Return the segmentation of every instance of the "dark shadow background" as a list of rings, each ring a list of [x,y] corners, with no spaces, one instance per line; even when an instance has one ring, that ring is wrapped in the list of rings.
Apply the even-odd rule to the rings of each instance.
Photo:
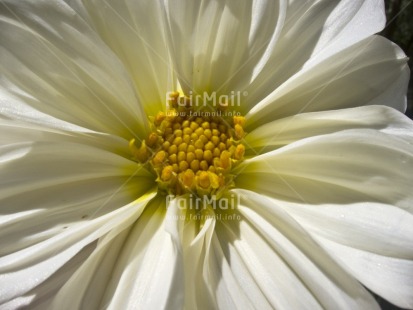
[[[385,0],[387,20],[387,25],[381,34],[397,44],[401,47],[409,58],[409,66],[412,71],[413,65],[413,0]],[[408,100],[408,105],[406,115],[413,119],[413,79],[411,78],[409,83]]]
[[[397,44],[401,47],[409,58],[409,65],[411,72],[413,68],[413,0],[385,0],[387,20],[387,25],[381,34]],[[406,115],[413,120],[413,79],[411,78],[409,82],[409,88],[407,98],[407,102],[408,100]],[[383,310],[399,310],[402,309],[389,303],[380,297],[375,296],[378,302]]]

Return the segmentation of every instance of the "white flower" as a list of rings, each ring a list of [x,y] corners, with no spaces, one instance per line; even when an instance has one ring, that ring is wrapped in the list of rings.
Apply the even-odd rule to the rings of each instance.
[[[0,0],[0,8],[0,301],[1,309],[194,309],[374,309],[379,307],[366,288],[401,307],[413,307],[413,123],[399,112],[405,110],[405,94],[409,73],[404,52],[383,37],[373,36],[385,26],[383,2],[374,0],[314,1],[239,1],[39,0]],[[178,129],[166,122],[156,128],[158,112],[166,112],[167,93],[181,89],[181,94],[234,95],[242,103],[229,108],[246,116],[237,121],[226,117],[224,145],[231,157],[209,158],[208,173],[188,176],[188,180],[175,169],[172,149],[157,155],[171,129],[175,138]],[[219,200],[190,207],[192,193],[209,200],[216,193]],[[233,199],[227,209],[214,204]],[[189,162],[188,149],[176,141]],[[212,121],[202,116],[201,120],[213,128]],[[166,191],[175,196],[167,205]],[[169,102],[176,107],[178,98]]]

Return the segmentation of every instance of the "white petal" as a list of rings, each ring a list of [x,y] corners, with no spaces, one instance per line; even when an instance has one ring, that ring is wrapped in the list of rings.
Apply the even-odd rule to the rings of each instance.
[[[93,252],[78,269],[73,271],[71,275],[65,282],[62,288],[53,294],[51,304],[56,308],[63,309],[67,308],[86,309],[95,309],[99,308],[102,297],[114,267],[121,248],[130,231],[130,226],[125,227],[125,223],[115,228],[106,235],[101,238],[96,248]]]
[[[405,93],[407,89],[409,71],[404,53],[398,47],[382,37],[375,36],[366,39],[330,57],[313,67],[302,70],[289,79],[267,97],[252,108],[247,115],[249,128],[255,128],[260,124],[272,121],[275,116],[279,118],[305,112],[328,110],[375,104],[388,105],[402,111],[406,109]],[[386,93],[395,94],[395,89],[399,90],[397,96],[390,101],[382,101],[390,96]]]
[[[383,1],[379,0],[344,0],[334,5],[334,8],[325,21],[322,32],[314,49],[310,60],[305,65],[306,67],[315,65],[318,62],[370,36],[383,30],[386,22],[385,7]]]
[[[362,203],[343,205],[301,205],[284,203],[285,210],[299,222],[322,245],[346,268],[364,285],[374,292],[400,307],[409,308],[413,307],[413,215],[393,206],[374,203]]]
[[[25,110],[25,104],[35,108],[44,113],[89,129],[118,135],[129,139],[134,136],[142,137],[148,129],[147,120],[142,108],[137,100],[131,80],[120,61],[101,40],[85,21],[63,1],[38,1],[26,0],[17,2],[5,0],[1,2],[0,30],[1,34],[0,45],[2,77],[0,81],[0,95],[5,103],[10,98],[19,98],[23,103],[16,107],[6,104],[2,113],[7,115],[22,114],[31,119]]]
[[[249,304],[250,308],[271,309],[289,309],[293,308],[304,309],[373,309],[378,307],[368,292],[337,265],[301,228],[294,220],[277,205],[272,204],[270,200],[253,192],[238,190],[234,190],[240,199],[240,206],[230,214],[235,215],[233,220],[217,222],[215,240],[219,240],[214,247],[216,258],[222,270],[221,286],[225,285],[230,288],[232,300],[235,304],[242,305],[247,309]]]
[[[135,203],[130,204],[92,220],[77,223],[64,231],[34,245],[0,258],[0,279],[2,289],[1,302],[7,301],[26,293],[46,280],[80,251],[86,246],[106,234],[114,228],[125,223],[136,220],[140,213],[140,210],[154,194],[142,198]],[[4,244],[4,240],[0,243]]]
[[[130,159],[131,155],[129,147],[129,141],[119,137],[108,134],[104,134],[93,132],[74,131],[73,128],[59,129],[50,124],[44,125],[38,125],[30,123],[13,120],[0,120],[0,144],[2,145],[32,142],[75,143],[92,147],[112,153],[117,154],[125,158]]]
[[[34,190],[49,190],[54,186],[66,185],[70,188],[76,186],[76,182],[90,181],[92,189],[97,181],[107,182],[112,178],[118,182],[131,176],[144,177],[151,176],[139,164],[108,151],[91,146],[76,142],[61,135],[61,141],[16,141],[16,143],[2,145],[0,149],[0,169],[2,176],[0,183],[0,194],[3,199],[17,195],[16,199],[23,199],[20,195],[26,192],[32,192],[35,196],[40,194]]]
[[[142,215],[131,230],[113,271],[100,308],[117,309],[181,309],[183,305],[184,291],[184,283],[182,259],[182,252],[178,241],[179,237],[170,234],[172,223],[165,224],[171,220],[176,226],[181,219],[173,217],[177,212],[175,204],[171,204],[166,212],[165,207],[165,196],[160,196],[148,205]],[[167,225],[169,227],[168,231],[164,230]]]
[[[143,182],[131,181],[125,185],[128,180],[115,178],[103,180],[88,180],[71,184],[52,186],[46,189],[39,189],[33,192],[24,192],[1,199],[3,214],[0,219],[0,225],[2,229],[1,244],[1,255],[12,254],[53,238],[72,228],[74,229],[85,224],[92,219],[98,218],[121,207],[134,199],[131,193],[140,194],[142,189],[146,187]]]
[[[92,25],[103,40],[119,58],[134,81],[138,96],[146,112],[153,115],[165,109],[167,92],[175,89],[172,74],[172,65],[168,55],[162,20],[163,18],[162,10],[158,1],[136,1],[124,0],[103,2],[94,0],[77,1],[70,4],[79,12],[85,11],[85,18],[90,19]]]
[[[408,258],[413,256],[413,215],[399,208],[389,205],[365,202],[352,204],[342,205],[326,204],[317,206],[300,204],[286,204],[285,210],[297,220],[302,225],[312,233],[339,243],[366,251],[386,256],[392,256],[400,258]]]
[[[285,13],[286,1],[250,1],[241,3],[235,0],[219,1],[193,1],[187,0],[178,2],[165,0],[166,13],[168,32],[168,40],[180,83],[186,92],[193,91],[194,93],[215,92],[228,95],[232,91],[242,90],[248,83],[261,59],[266,59],[266,53],[273,45],[281,29]]]
[[[413,146],[412,139],[400,139],[395,135],[390,135],[377,131],[364,129],[345,131],[303,139],[276,150],[243,162],[237,169],[239,174],[236,180],[237,186],[267,194],[276,198],[283,198],[288,200],[314,204],[331,203],[344,204],[367,201],[388,203],[413,211],[411,186],[413,179]]]
[[[284,25],[274,48],[271,52],[267,63],[259,74],[247,89],[248,95],[245,99],[243,110],[247,112],[250,108],[260,101],[294,75],[305,67],[312,66],[371,35],[380,31],[385,23],[384,4],[379,0],[354,0],[332,1],[327,0],[321,1],[309,0],[311,1],[289,1]]]
[[[222,247],[220,244],[216,234],[214,234],[212,240],[208,265],[209,276],[208,281],[209,285],[214,293],[218,309],[254,309],[254,303],[264,306],[268,309],[268,302],[266,302],[256,285],[255,280],[248,277],[248,273],[244,269],[240,269],[238,263],[233,261],[238,257],[231,261],[226,257]],[[229,253],[228,256],[234,257],[232,253]],[[243,284],[249,287],[247,288],[242,286]],[[224,239],[225,235],[221,238]]]
[[[13,299],[12,300],[1,305],[2,309],[24,309],[29,307],[32,310],[39,310],[50,309],[52,299],[56,295],[59,290],[68,280],[79,267],[93,251],[96,246],[96,242],[92,242],[78,253],[44,282],[34,288],[24,295]]]
[[[199,213],[192,212],[195,210],[186,209],[186,218],[189,219],[185,224],[182,234],[183,238],[184,259],[185,269],[185,307],[189,309],[209,309],[216,308],[215,292],[211,288],[209,274],[209,260],[212,259],[211,254],[211,241],[213,236],[215,224],[215,215],[213,211],[210,207],[205,207],[205,209]],[[194,219],[199,217],[199,220]]]
[[[88,135],[64,132],[15,122],[1,121],[0,140],[0,171],[2,175],[0,183],[0,202],[1,208],[0,227],[2,232],[0,238],[0,266],[1,280],[8,283],[1,295],[3,302],[27,293],[34,288],[40,285],[84,248],[109,230],[126,216],[132,216],[135,208],[131,207],[118,211],[122,207],[139,197],[154,185],[148,177],[148,173],[141,169],[139,165],[116,154],[108,151],[111,145],[118,148],[121,143],[109,137],[98,137],[96,142]]]
[[[334,256],[341,262],[342,266],[346,268],[364,285],[372,291],[399,307],[409,309],[413,308],[413,265],[412,256],[408,259],[403,259],[378,255],[377,254],[363,251],[319,238],[318,241]]]
[[[107,235],[100,239],[95,251],[89,257],[85,262],[59,291],[52,303],[53,307],[61,309],[71,309],[75,308],[82,309],[92,309],[99,308],[106,289],[111,280],[114,268],[118,268],[117,265],[119,257],[122,251],[123,246],[130,236],[132,228],[135,224],[135,218],[131,218],[128,222],[124,222],[121,226],[116,227],[110,231]],[[141,206],[140,213],[143,212],[145,205]],[[147,207],[151,207],[151,203]]]
[[[347,129],[368,128],[378,130],[385,133],[397,135],[399,137],[407,136],[410,140],[413,136],[413,123],[403,114],[391,108],[383,106],[367,106],[361,107],[338,110],[317,112],[304,113],[276,120],[258,127],[247,135],[245,139],[245,143],[246,147],[253,149],[250,153],[252,155],[261,154],[267,151],[272,150],[302,139],[314,136],[342,131]]]

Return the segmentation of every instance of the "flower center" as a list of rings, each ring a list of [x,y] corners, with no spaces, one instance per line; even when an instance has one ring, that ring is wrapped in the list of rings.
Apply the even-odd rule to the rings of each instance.
[[[170,109],[165,112],[160,112],[152,119],[152,131],[138,148],[134,138],[130,142],[130,146],[134,159],[141,163],[146,164],[156,173],[158,186],[162,191],[174,195],[182,195],[188,193],[196,194],[198,196],[210,196],[215,195],[219,198],[225,190],[233,186],[233,177],[230,172],[233,167],[244,158],[245,147],[240,141],[245,135],[243,128],[245,121],[244,117],[225,112],[228,107],[221,103],[219,110],[213,109],[209,106],[202,109],[196,109],[189,98],[181,96],[177,93],[173,93],[170,102]]]

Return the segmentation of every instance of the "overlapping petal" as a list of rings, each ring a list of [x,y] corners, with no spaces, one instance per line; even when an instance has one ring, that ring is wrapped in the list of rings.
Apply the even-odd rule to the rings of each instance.
[[[274,44],[281,30],[285,15],[287,1],[270,1],[272,0],[241,2],[233,0],[223,1],[210,0],[206,1],[171,1],[165,0],[165,5],[168,41],[179,81],[186,92],[192,91],[193,93],[214,92],[218,94],[228,94],[232,91],[243,90],[252,77],[260,60],[267,57],[266,54]]]
[[[140,207],[145,204],[147,200],[143,198],[142,202],[118,208],[117,210],[91,220],[68,223],[67,226],[56,225],[56,220],[50,230],[60,230],[42,240],[35,240],[32,245],[28,245],[23,249],[19,250],[15,250],[10,254],[3,256],[0,260],[0,276],[2,291],[2,303],[16,297],[28,293],[29,291],[42,283],[85,247],[118,226],[128,221],[136,220],[140,213]],[[14,226],[9,234],[3,233],[1,238],[6,238],[12,233],[17,230],[20,234],[20,238],[24,240],[24,232],[19,226],[24,224],[20,222]],[[12,283],[15,285],[4,285],[7,283]],[[36,217],[33,221],[37,221]],[[5,244],[4,240],[1,244]]]
[[[88,139],[74,139],[75,134],[71,132],[64,134],[58,131],[10,121],[2,121],[0,135],[2,146],[0,152],[0,169],[2,176],[0,194],[1,206],[0,215],[1,236],[0,259],[1,302],[9,301],[15,297],[26,294],[46,280],[85,247],[127,219],[137,217],[137,211],[144,201],[135,205],[130,203],[151,189],[154,185],[148,177],[148,173],[137,164],[119,155],[105,150],[110,145],[116,145],[111,138],[88,145]],[[4,285],[11,282],[17,285]],[[99,142],[105,146],[100,148]]]
[[[117,135],[129,139],[134,136],[143,137],[148,129],[148,123],[143,109],[137,98],[130,76],[114,53],[109,49],[94,30],[72,9],[62,1],[36,1],[27,0],[18,2],[12,1],[2,1],[0,8],[2,15],[0,23],[1,68],[2,72],[1,83],[2,113],[23,116],[29,120],[32,116],[25,111],[25,104],[59,119],[93,130]],[[17,100],[9,101],[17,97],[22,103],[16,106]]]
[[[327,58],[315,66],[300,70],[259,103],[252,107],[246,116],[248,120],[248,128],[255,128],[260,125],[271,121],[275,119],[307,112],[328,110],[376,104],[387,105],[404,112],[406,107],[406,101],[405,96],[408,84],[409,72],[406,56],[400,48],[384,38],[378,36],[374,36],[365,39]]]
[[[168,307],[181,308],[183,300],[183,279],[181,251],[179,243],[175,242],[180,236],[173,236],[166,229],[166,222],[178,223],[179,219],[174,217],[174,206],[170,207],[166,213],[164,196],[159,196],[151,201],[137,221],[133,218],[112,230],[100,240],[95,251],[63,287],[54,299],[52,305],[60,309],[85,308],[131,309],[148,307],[159,308]]]
[[[216,228],[216,234],[213,240],[213,250],[216,260],[210,259],[211,266],[215,265],[220,273],[217,297],[219,308],[235,307],[237,308],[284,309],[298,308],[303,309],[373,309],[378,308],[374,300],[367,291],[342,269],[309,236],[281,207],[263,196],[253,192],[240,190],[233,190],[240,197],[240,204],[233,214],[233,220],[217,221]],[[228,295],[218,294],[226,289]]]
[[[60,289],[68,280],[79,267],[93,251],[97,242],[93,242],[85,247],[75,255],[44,282],[37,285],[27,293],[11,300],[1,305],[2,309],[9,310],[29,308],[35,310],[41,310],[50,308],[51,301]]]
[[[244,112],[248,111],[259,102],[304,68],[311,67],[333,55],[379,31],[384,27],[385,19],[383,1],[373,0],[316,1],[289,1],[282,30],[274,47],[269,54],[268,60],[261,70],[248,86],[246,90],[248,94],[242,106]]]
[[[306,138],[338,132],[351,129],[372,129],[377,130],[383,133],[394,134],[399,138],[403,138],[411,141],[413,137],[413,124],[405,115],[391,108],[384,106],[368,106],[353,108],[318,112],[302,113],[289,117],[278,119],[263,125],[248,133],[245,139],[245,144],[248,149],[248,155],[253,156],[271,151]]]
[[[159,1],[133,1],[129,0],[115,1],[108,0],[102,1],[88,0],[86,1],[68,1],[71,6],[88,21],[99,36],[116,55],[122,63],[125,69],[130,75],[136,89],[136,93],[145,110],[148,115],[155,115],[158,111],[165,111],[167,92],[176,89],[176,82],[165,38],[161,5]]]
[[[266,125],[267,129],[272,129],[279,133],[280,143],[270,144],[269,149],[276,149],[244,163],[236,184],[242,187],[248,177],[248,188],[271,196],[313,236],[341,265],[366,286],[373,291],[401,307],[411,307],[412,303],[411,261],[412,235],[412,197],[408,188],[412,185],[413,140],[411,123],[400,113],[384,107],[366,107],[341,111],[342,120],[332,121],[339,111],[311,113],[295,116],[303,120],[294,124],[294,117]],[[302,134],[297,135],[295,126],[300,123]],[[265,151],[265,145],[257,142],[258,149]],[[374,129],[364,129],[365,121]],[[258,129],[255,133],[257,137],[265,132]],[[254,167],[254,174],[250,174],[251,163]],[[359,118],[355,115],[363,111]],[[389,284],[395,289],[388,289]]]
[[[391,302],[403,308],[411,308],[413,304],[413,281],[411,276],[413,272],[413,215],[405,211],[390,205],[368,202],[343,205],[325,204],[319,206],[300,204],[283,203],[284,210],[297,220],[331,255],[347,269],[364,285],[377,294],[387,299]]]
[[[214,232],[216,219],[216,215],[210,206],[205,205],[201,206],[201,210],[196,210],[189,208],[189,198],[185,197],[186,204],[180,203],[182,207],[182,213],[185,217],[184,226],[182,230],[182,245],[184,252],[185,280],[185,307],[193,309],[209,309],[217,307],[216,296],[216,292],[211,285],[211,272],[209,268],[210,260],[214,258],[211,255],[211,242]]]
[[[410,189],[413,179],[413,154],[412,139],[398,138],[396,134],[391,135],[370,129],[348,130],[302,139],[276,150],[245,161],[238,167],[239,174],[236,180],[238,186],[276,197],[292,201],[313,204],[333,203],[344,204],[359,202],[379,202],[391,204],[412,211],[413,199]]]

